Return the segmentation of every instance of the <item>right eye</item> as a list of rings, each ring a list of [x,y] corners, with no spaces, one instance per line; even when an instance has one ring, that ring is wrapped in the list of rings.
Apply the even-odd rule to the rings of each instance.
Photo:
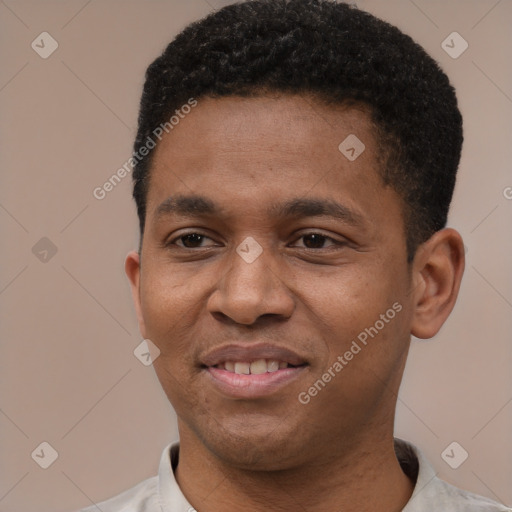
[[[181,248],[190,249],[207,247],[211,247],[216,245],[215,243],[207,245],[203,245],[203,242],[209,240],[213,242],[213,240],[205,235],[195,232],[183,234],[171,240],[168,245],[176,245]]]

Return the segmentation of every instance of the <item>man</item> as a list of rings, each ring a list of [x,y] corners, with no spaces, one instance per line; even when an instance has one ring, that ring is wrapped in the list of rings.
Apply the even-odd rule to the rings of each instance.
[[[411,336],[428,339],[436,334],[454,307],[465,263],[461,235],[445,227],[462,145],[462,122],[453,88],[440,68],[419,46],[399,30],[355,8],[325,0],[256,0],[229,6],[186,28],[147,70],[134,153],[134,194],[140,222],[141,247],[127,256],[126,265],[142,335],[158,356],[153,360],[156,373],[177,414],[180,440],[163,450],[159,475],[98,506],[103,512],[268,511],[502,511],[511,509],[441,482],[417,448],[393,438],[394,412]]]

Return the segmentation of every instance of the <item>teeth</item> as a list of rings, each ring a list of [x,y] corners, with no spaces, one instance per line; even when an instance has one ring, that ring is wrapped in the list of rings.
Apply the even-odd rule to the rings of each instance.
[[[279,361],[274,360],[271,360],[267,361],[267,372],[274,372],[278,370],[279,368]]]
[[[236,362],[234,365],[234,370],[236,374],[250,374],[250,364],[248,363],[240,362]]]
[[[261,359],[251,362],[239,362],[227,361],[216,366],[220,368],[238,374],[245,374],[243,375],[255,374],[254,375],[274,372],[280,369],[288,368],[288,363],[275,360],[269,360]]]
[[[264,359],[260,359],[251,363],[250,368],[250,373],[253,374],[262,374],[267,372],[267,364],[265,360]]]

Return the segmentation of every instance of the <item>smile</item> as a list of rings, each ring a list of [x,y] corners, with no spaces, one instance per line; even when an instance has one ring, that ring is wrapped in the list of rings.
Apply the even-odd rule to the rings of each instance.
[[[201,367],[214,389],[225,397],[239,399],[255,399],[276,394],[300,376],[309,367],[307,360],[290,348],[268,344],[233,343],[226,344],[209,351],[200,358]]]
[[[226,371],[240,375],[256,375],[275,372],[280,369],[284,369],[290,366],[286,361],[259,359],[252,362],[243,362],[227,361],[214,366],[217,368],[226,370]]]

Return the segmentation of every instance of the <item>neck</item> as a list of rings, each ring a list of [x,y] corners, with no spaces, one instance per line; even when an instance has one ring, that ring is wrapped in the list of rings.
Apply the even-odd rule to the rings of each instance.
[[[181,435],[179,464],[175,474],[178,484],[190,503],[198,510],[209,512],[229,512],[244,509],[256,512],[281,511],[299,509],[317,512],[331,512],[335,510],[346,512],[362,512],[378,510],[385,512],[401,511],[411,496],[414,485],[402,471],[395,455],[392,434],[372,443],[364,442],[354,443],[350,452],[327,461],[317,457],[302,465],[284,470],[274,471],[253,471],[234,467],[225,463],[187,435]]]

